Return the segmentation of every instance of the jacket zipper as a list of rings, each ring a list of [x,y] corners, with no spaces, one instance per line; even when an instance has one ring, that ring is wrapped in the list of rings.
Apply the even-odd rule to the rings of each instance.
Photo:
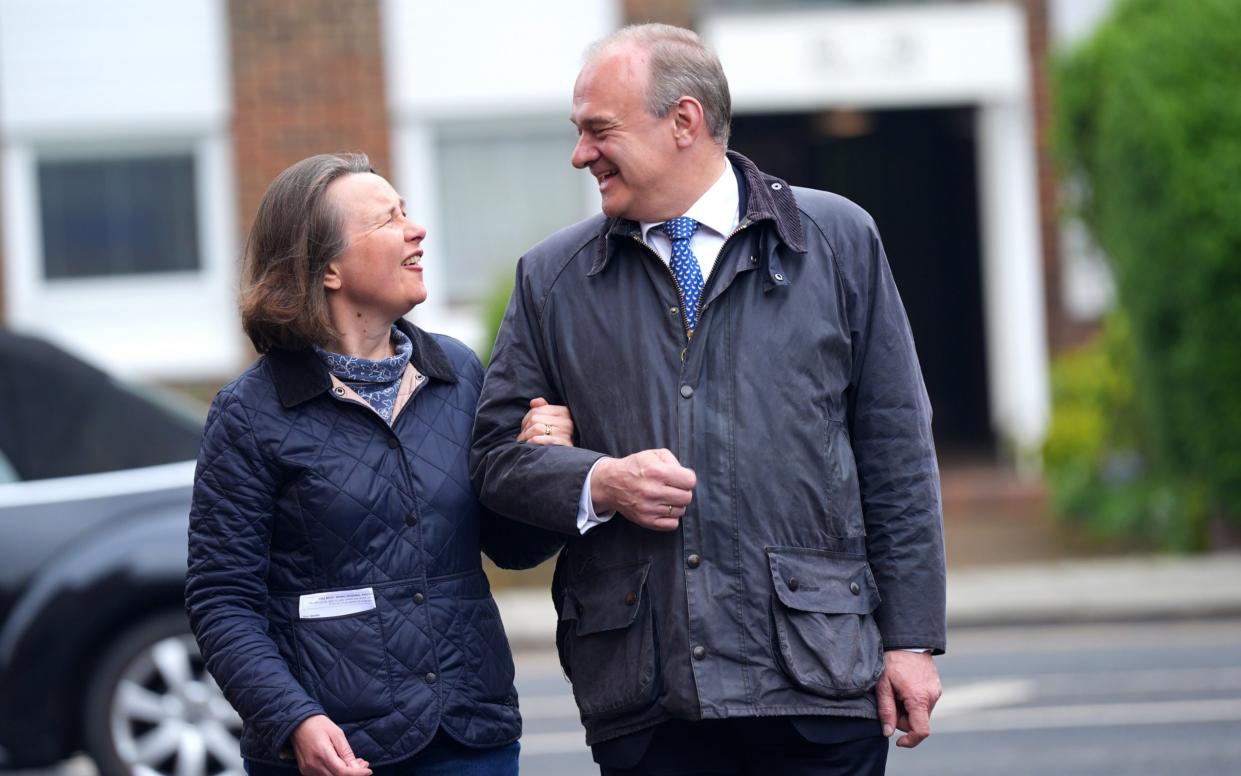
[[[638,243],[650,253],[665,269],[669,278],[672,282],[680,303],[681,320],[687,343],[692,340],[693,332],[689,327],[685,298],[681,289],[677,282],[668,262],[664,261],[654,249],[640,237],[640,233],[630,235],[631,239]],[[703,285],[704,292],[714,277],[720,264],[719,258],[723,255],[733,237],[751,225],[751,223],[742,221],[726,238],[722,244],[712,268]],[[699,319],[704,309],[702,296],[696,304],[695,317]]]

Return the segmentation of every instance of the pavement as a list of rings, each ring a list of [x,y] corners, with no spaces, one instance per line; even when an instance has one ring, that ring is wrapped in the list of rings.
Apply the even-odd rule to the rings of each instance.
[[[1133,556],[1118,558],[1082,558],[949,569],[948,577],[947,617],[950,628],[962,627],[1136,621],[1241,616],[1241,552],[1190,556]],[[554,643],[555,612],[546,588],[516,587],[494,592],[509,639],[516,648],[547,649]]]

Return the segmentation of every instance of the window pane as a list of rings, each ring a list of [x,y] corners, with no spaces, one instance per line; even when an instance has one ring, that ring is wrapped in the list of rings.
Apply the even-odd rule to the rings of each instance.
[[[537,241],[589,214],[582,173],[568,163],[576,139],[571,128],[488,135],[443,131],[438,142],[439,184],[445,232],[443,238],[448,261],[446,284],[449,300],[456,302],[478,301],[486,297],[498,283],[510,282],[517,258]]]
[[[186,155],[169,157],[112,158],[91,160],[41,160],[38,165],[45,276],[52,279],[196,270],[199,266],[197,226],[193,157]]]

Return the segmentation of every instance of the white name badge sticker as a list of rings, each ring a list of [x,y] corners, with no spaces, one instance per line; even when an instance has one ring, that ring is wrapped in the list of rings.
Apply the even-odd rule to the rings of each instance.
[[[376,608],[373,589],[368,587],[354,590],[345,590],[303,595],[299,598],[299,618],[304,619],[315,619],[353,614],[367,611]]]

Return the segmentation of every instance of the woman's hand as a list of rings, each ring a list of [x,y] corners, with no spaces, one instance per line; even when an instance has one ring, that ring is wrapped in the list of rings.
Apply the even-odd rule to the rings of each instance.
[[[367,761],[355,757],[342,729],[324,715],[314,715],[306,719],[296,727],[291,737],[292,744],[300,773],[309,776],[371,776],[372,772]]]
[[[550,405],[543,397],[530,400],[530,409],[523,418],[522,426],[517,441],[543,445],[552,445],[573,446],[573,438],[574,426],[568,407],[560,405]]]

